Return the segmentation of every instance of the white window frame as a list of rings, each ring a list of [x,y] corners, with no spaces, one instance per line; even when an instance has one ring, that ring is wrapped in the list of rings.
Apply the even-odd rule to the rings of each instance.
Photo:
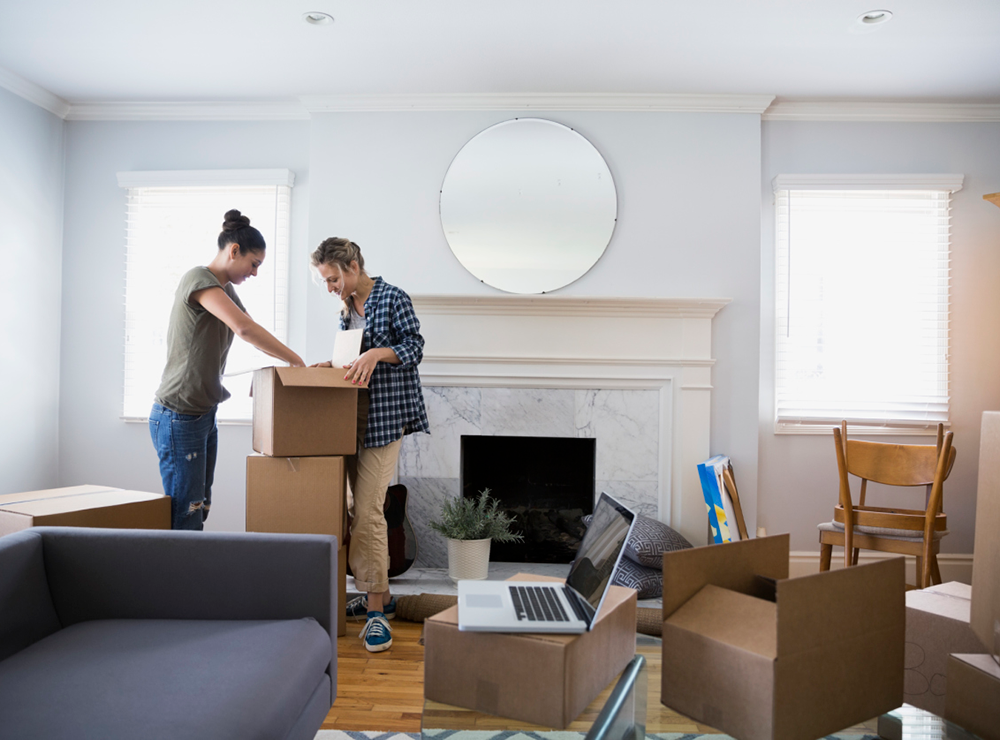
[[[143,188],[235,188],[251,186],[273,187],[275,191],[275,235],[265,234],[268,244],[268,257],[264,269],[274,270],[274,326],[264,326],[282,342],[287,342],[288,328],[288,279],[290,240],[290,215],[291,193],[295,177],[289,169],[250,169],[244,170],[135,171],[117,173],[119,187],[127,190],[128,203],[132,205],[134,196]],[[126,321],[124,343],[123,411],[120,418],[127,422],[148,422],[148,409],[143,414],[129,413],[125,408],[134,372],[128,337],[134,329],[126,295]],[[250,425],[250,416],[225,414],[225,403],[220,409],[218,424]],[[128,232],[130,215],[126,213],[126,294],[129,288],[128,262],[133,250],[141,248]],[[205,244],[206,254],[204,264],[210,260],[216,231],[211,242]],[[227,373],[244,369],[227,366]],[[165,325],[169,316],[168,306],[163,319]],[[150,395],[148,407],[152,407],[153,399]],[[275,362],[270,358],[264,358],[268,363]],[[218,219],[221,227],[222,211]],[[253,316],[252,306],[247,307]],[[240,208],[238,203],[231,207]]]
[[[782,331],[787,327],[787,310],[782,304],[788,300],[787,265],[788,233],[787,194],[793,191],[821,190],[834,191],[933,191],[949,193],[948,207],[950,211],[950,194],[962,189],[964,176],[960,174],[870,175],[783,175],[776,176],[772,183],[775,196],[775,293],[774,400],[773,417],[775,434],[829,434],[831,426],[840,419],[810,419],[792,414],[779,419],[780,408],[784,400],[780,383],[782,344]],[[848,424],[866,434],[917,435],[925,436],[937,426],[938,420],[893,418],[884,420],[852,421],[849,417]],[[948,315],[944,320],[945,389],[943,419],[939,405],[936,414],[945,425],[949,425],[950,409],[949,386],[950,340],[947,329],[948,321]],[[950,282],[945,278],[945,303],[950,316]],[[946,260],[950,260],[950,229],[948,229]]]

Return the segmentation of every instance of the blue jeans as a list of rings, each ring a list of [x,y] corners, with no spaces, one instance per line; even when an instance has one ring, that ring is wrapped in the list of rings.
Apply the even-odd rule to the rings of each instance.
[[[215,408],[202,415],[180,414],[154,402],[149,419],[150,434],[159,458],[159,463],[164,492],[172,498],[172,529],[203,530],[211,505],[211,493],[217,456],[218,438]]]

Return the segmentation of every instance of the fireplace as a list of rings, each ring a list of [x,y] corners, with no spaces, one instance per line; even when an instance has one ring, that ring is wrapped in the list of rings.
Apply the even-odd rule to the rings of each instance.
[[[514,529],[524,534],[524,541],[517,543],[491,543],[491,562],[571,563],[585,530],[581,519],[592,512],[595,494],[596,440],[591,438],[545,437],[486,435],[461,435],[460,481],[462,495],[473,497],[486,488],[515,521]]]

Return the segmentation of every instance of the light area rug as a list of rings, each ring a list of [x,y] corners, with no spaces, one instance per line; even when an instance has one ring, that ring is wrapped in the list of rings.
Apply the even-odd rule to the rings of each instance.
[[[585,733],[571,731],[528,732],[508,731],[472,731],[432,730],[427,733],[427,739],[440,740],[447,740],[457,735],[453,740],[583,740]],[[420,740],[420,733],[404,733],[373,731],[352,731],[322,730],[316,734],[315,740]],[[730,736],[718,734],[652,733],[647,733],[647,740],[733,740]],[[880,740],[874,734],[837,733],[827,736],[825,740]]]

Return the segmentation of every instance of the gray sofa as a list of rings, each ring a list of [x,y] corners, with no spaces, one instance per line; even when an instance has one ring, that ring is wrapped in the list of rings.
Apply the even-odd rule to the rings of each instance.
[[[336,696],[337,538],[314,535],[281,535],[68,528],[34,528],[0,538],[0,738],[52,740],[97,738],[287,740],[314,737]]]

